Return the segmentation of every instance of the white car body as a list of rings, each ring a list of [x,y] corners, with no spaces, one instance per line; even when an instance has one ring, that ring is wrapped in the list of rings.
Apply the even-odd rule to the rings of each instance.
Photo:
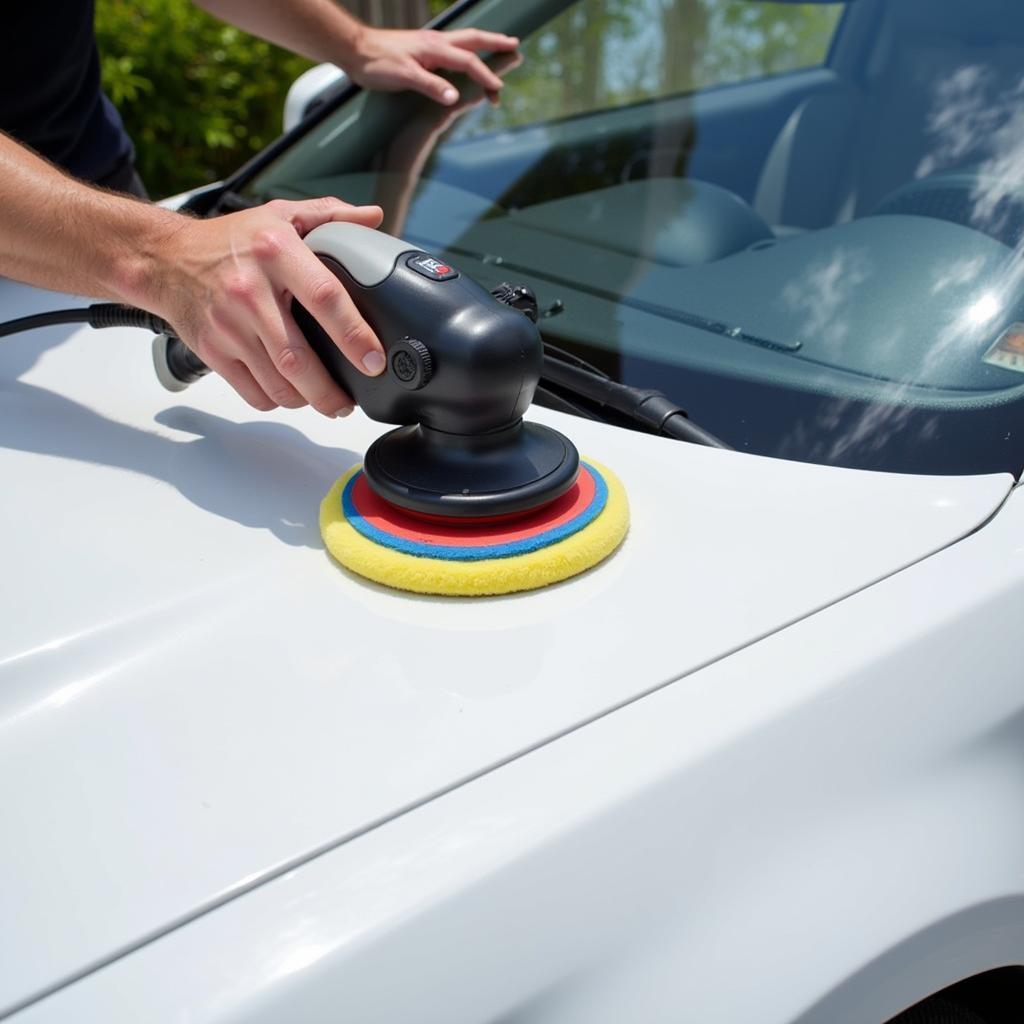
[[[537,593],[477,600],[412,597],[369,584],[339,569],[322,550],[315,521],[320,497],[383,428],[360,415],[334,423],[307,411],[256,415],[214,377],[175,397],[158,387],[143,331],[53,328],[0,341],[0,464],[4,585],[0,590],[0,879],[0,1014],[23,1024],[62,1022],[559,1022],[677,1021],[878,1023],[956,979],[1024,960],[1024,775],[1021,770],[1024,699],[1015,634],[1024,618],[1024,502],[1011,476],[923,477],[851,471],[700,448],[538,410],[625,482],[633,523],[623,549],[585,576]],[[82,301],[0,281],[0,320]]]

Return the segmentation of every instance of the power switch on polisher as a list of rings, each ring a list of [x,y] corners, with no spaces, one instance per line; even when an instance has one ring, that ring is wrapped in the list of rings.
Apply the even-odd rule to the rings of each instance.
[[[410,338],[403,338],[391,346],[389,356],[389,368],[391,373],[401,386],[409,390],[417,390],[428,384],[433,372],[433,361],[429,350],[421,341]]]
[[[407,266],[423,276],[437,282],[452,280],[458,277],[459,273],[449,265],[426,253],[418,253],[409,257],[406,261]]]

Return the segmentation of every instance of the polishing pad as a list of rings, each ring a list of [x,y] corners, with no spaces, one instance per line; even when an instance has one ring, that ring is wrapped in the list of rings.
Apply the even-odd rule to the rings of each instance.
[[[589,460],[582,461],[576,483],[558,499],[534,511],[516,516],[477,520],[429,518],[404,511],[384,501],[371,490],[361,467],[356,467],[335,483],[321,505],[320,529],[328,551],[346,568],[373,581],[399,589],[427,594],[467,596],[495,595],[539,588],[571,577],[601,562],[621,543],[629,524],[628,502],[621,484],[610,471]]]

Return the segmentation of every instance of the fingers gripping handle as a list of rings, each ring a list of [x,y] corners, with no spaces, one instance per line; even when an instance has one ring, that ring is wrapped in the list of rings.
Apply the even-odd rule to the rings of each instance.
[[[416,251],[417,247],[385,233],[356,224],[334,222],[317,227],[305,237],[306,244],[318,255],[336,260],[362,287],[371,288],[383,282],[392,272],[400,254]],[[161,384],[170,391],[179,392],[211,371],[208,366],[179,339],[163,333],[154,340],[152,351],[156,375]]]
[[[478,436],[505,430],[519,421],[533,399],[543,365],[543,342],[531,315],[533,296],[508,288],[496,296],[446,262],[400,239],[357,225],[337,222],[320,226],[305,237],[306,244],[340,282],[359,313],[381,341],[387,361],[387,372],[368,376],[349,359],[337,338],[296,301],[291,312],[307,343],[333,379],[374,421],[397,425],[418,424],[447,435]],[[161,381],[179,388],[202,374],[205,366],[170,338],[155,348]]]

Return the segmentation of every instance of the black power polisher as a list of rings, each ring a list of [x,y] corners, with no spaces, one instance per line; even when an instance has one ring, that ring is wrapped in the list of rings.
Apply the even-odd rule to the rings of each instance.
[[[364,470],[369,487],[387,502],[414,513],[461,518],[505,516],[533,510],[564,495],[576,481],[581,461],[574,445],[558,431],[522,418],[534,397],[543,365],[543,344],[536,323],[536,305],[527,289],[503,287],[493,294],[444,261],[404,241],[359,225],[333,222],[314,229],[304,240],[341,282],[384,346],[388,367],[379,377],[368,377],[353,367],[311,315],[298,302],[292,307],[298,325],[330,374],[373,420],[401,426],[379,437],[366,452]],[[179,339],[164,334],[153,344],[157,377],[171,390],[180,390],[210,371]]]

